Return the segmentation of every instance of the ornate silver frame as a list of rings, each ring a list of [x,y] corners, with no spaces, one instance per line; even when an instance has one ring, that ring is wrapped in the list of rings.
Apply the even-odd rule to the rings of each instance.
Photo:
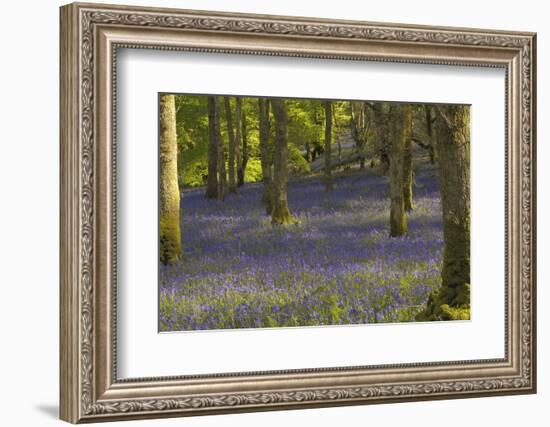
[[[251,15],[91,4],[73,4],[61,7],[61,28],[60,133],[61,137],[60,268],[60,349],[61,419],[74,423],[111,420],[376,403],[536,392],[535,288],[536,266],[535,103],[536,35],[531,33],[431,27],[274,16]],[[114,157],[116,47],[143,48],[357,60],[365,60],[501,67],[506,70],[506,197],[506,338],[504,359],[301,370],[184,377],[116,380],[116,258]]]

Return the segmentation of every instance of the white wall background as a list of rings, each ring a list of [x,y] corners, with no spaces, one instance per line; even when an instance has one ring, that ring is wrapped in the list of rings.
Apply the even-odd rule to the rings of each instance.
[[[44,426],[62,424],[57,419],[58,385],[58,208],[58,8],[62,3],[56,0],[8,2],[2,7],[0,86],[0,321],[1,328],[0,377],[1,424],[11,426]],[[543,118],[550,114],[547,77],[550,73],[550,34],[544,2],[534,0],[481,2],[477,0],[462,0],[458,2],[389,0],[384,2],[281,0],[266,2],[250,0],[132,0],[133,4],[214,10],[455,26],[538,31],[538,141],[538,186],[539,318],[538,322],[539,394],[533,395],[291,411],[130,422],[124,425],[251,426],[300,425],[325,426],[353,424],[427,426],[444,424],[448,427],[492,424],[505,427],[521,425],[544,426],[550,403],[548,368],[550,351],[550,339],[545,335],[550,319],[544,303],[550,295],[545,285],[550,278],[550,268],[545,258],[550,251],[550,241],[543,238],[549,233],[550,195],[546,190],[550,179],[550,170],[542,166],[550,160],[550,151],[545,144],[550,128]]]

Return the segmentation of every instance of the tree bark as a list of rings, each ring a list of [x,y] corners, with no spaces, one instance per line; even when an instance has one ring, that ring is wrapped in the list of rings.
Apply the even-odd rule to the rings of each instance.
[[[441,195],[443,211],[445,248],[443,274],[443,282],[445,286],[459,286],[470,282],[470,135],[469,108],[465,106],[450,106],[442,110],[448,117],[449,123],[445,120],[439,120],[439,131],[440,137],[437,145],[438,153]]]
[[[174,95],[161,95],[160,100],[160,188],[160,219],[159,223],[160,247],[160,261],[164,264],[174,263],[181,259],[182,255],[180,220],[180,199],[177,170],[177,144],[175,99]]]
[[[341,129],[338,123],[336,116],[336,110],[334,107],[332,110],[332,117],[333,123],[336,129],[335,131],[336,135],[337,150],[338,160],[339,164],[342,160],[342,156],[341,158],[342,151],[340,133]]]
[[[248,161],[248,138],[247,131],[246,116],[243,110],[242,112],[242,166],[241,171],[242,169],[242,179],[243,180],[239,179],[239,186],[245,185],[244,184],[246,176],[246,169]]]
[[[272,157],[269,139],[270,139],[270,129],[269,108],[270,104],[268,100],[264,98],[258,98],[259,116],[259,136],[260,152],[262,172],[263,189],[262,194],[262,202],[265,206],[267,215],[271,215],[274,207],[274,195],[272,165],[273,162]]]
[[[272,215],[272,224],[277,225],[292,224],[296,222],[292,217],[288,208],[287,191],[287,174],[288,152],[288,120],[287,109],[285,101],[281,99],[271,99],[275,119],[276,129],[276,143],[274,153],[274,205]]]
[[[331,170],[331,154],[332,132],[332,105],[331,101],[324,101],[325,121],[325,139],[324,143],[325,147],[324,154],[325,165],[324,169],[325,175],[325,191],[329,192],[333,190],[333,182]]]
[[[218,199],[218,146],[219,142],[218,137],[219,132],[216,128],[217,124],[219,124],[219,118],[217,118],[219,111],[217,98],[213,96],[209,96],[207,100],[208,104],[209,143],[208,148],[208,170],[207,183],[206,198],[213,199]]]
[[[435,128],[437,137],[436,150],[438,164],[443,221],[444,249],[441,288],[430,296],[426,310],[421,315],[421,319],[442,320],[469,319],[470,295],[470,118],[468,106],[446,106],[437,108],[438,115]]]
[[[389,145],[391,144],[388,140],[388,127],[386,124],[384,108],[384,103],[378,102],[374,102],[371,106],[373,111],[376,134],[376,150],[380,156],[381,172],[386,173],[389,168],[390,157],[388,151]]]
[[[350,102],[351,112],[351,126],[352,136],[355,142],[360,164],[360,169],[365,169],[365,156],[366,134],[366,122],[365,105],[366,104],[352,101]]]
[[[242,186],[244,183],[244,175],[242,161],[241,151],[240,149],[242,141],[242,137],[241,133],[242,127],[242,98],[236,98],[236,145],[237,149],[236,153],[237,173],[238,186]]]
[[[237,188],[235,176],[235,148],[236,142],[234,130],[231,110],[230,97],[225,96],[224,99],[225,112],[227,128],[229,150],[228,151],[228,188],[229,192],[235,192]]]
[[[403,194],[403,156],[405,142],[407,133],[406,120],[406,106],[399,104],[390,106],[390,141],[391,145],[390,154],[390,165],[389,169],[390,175],[390,196],[391,200],[390,209],[390,237],[397,237],[405,235],[407,231],[407,223],[405,215],[405,209]]]
[[[412,141],[411,139],[412,135],[412,105],[405,105],[405,117],[406,135],[404,147],[403,162],[403,186],[404,208],[407,213],[413,210],[413,176]]]
[[[430,162],[431,164],[435,164],[435,148],[436,138],[434,138],[433,122],[434,122],[432,111],[432,106],[428,105],[425,105],[426,127],[427,132],[430,142],[429,150]]]
[[[217,133],[216,137],[218,142],[218,158],[217,162],[218,168],[218,200],[224,200],[227,188],[227,180],[225,150],[225,145],[221,137],[220,113],[217,113],[215,119],[215,128]],[[219,99],[217,103],[219,106]]]
[[[309,141],[306,141],[305,144],[305,149],[306,151],[305,158],[308,163],[311,163],[312,159],[311,151],[311,147]]]

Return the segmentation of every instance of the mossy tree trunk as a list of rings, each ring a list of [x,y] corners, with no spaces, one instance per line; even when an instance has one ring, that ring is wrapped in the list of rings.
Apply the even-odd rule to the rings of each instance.
[[[235,192],[237,189],[235,174],[235,149],[236,143],[231,110],[231,104],[230,97],[225,96],[224,99],[224,103],[226,120],[228,139],[228,188],[229,192]]]
[[[442,275],[442,286],[438,291],[430,296],[426,310],[420,315],[420,319],[439,320],[462,319],[469,319],[470,293],[470,115],[468,106],[446,106],[437,108],[436,133],[437,137],[436,150],[438,164],[443,221],[444,249]]]
[[[405,116],[406,136],[403,155],[403,186],[404,208],[407,213],[413,210],[413,169],[412,146],[412,106],[408,104],[405,108]]]
[[[241,153],[242,135],[242,98],[236,98],[236,152],[237,174],[237,179],[239,188],[244,184],[244,173]]]
[[[407,118],[407,106],[400,104],[390,105],[389,115],[390,139],[391,148],[390,151],[390,164],[389,168],[390,178],[390,237],[398,237],[407,234],[407,223],[405,213],[405,207],[403,193],[403,159],[405,142],[407,135],[406,116]]]
[[[180,222],[180,199],[177,170],[177,158],[178,154],[177,145],[175,99],[174,95],[161,95],[160,100],[160,212],[159,230],[160,238],[160,261],[164,264],[174,263],[181,259],[182,253]]]
[[[325,123],[324,158],[325,187],[325,191],[329,192],[333,190],[333,182],[331,170],[332,167],[331,162],[332,129],[332,105],[331,101],[324,101]]]
[[[248,149],[248,139],[247,128],[246,115],[244,111],[242,111],[242,127],[241,125],[242,131],[242,165],[241,169],[242,171],[242,178],[243,179],[239,178],[239,186],[244,185],[246,173],[246,169],[248,161],[249,156]]]
[[[287,191],[288,135],[288,120],[287,107],[285,101],[281,99],[273,99],[271,100],[275,120],[276,130],[274,157],[274,203],[272,215],[272,224],[279,225],[292,224],[296,222],[292,217],[288,208]]]
[[[262,98],[258,98],[259,116],[259,136],[260,152],[262,172],[263,189],[262,194],[262,202],[266,208],[266,213],[270,215],[273,211],[274,201],[273,175],[272,170],[272,151],[270,147],[270,122],[269,115],[270,105],[269,100]]]
[[[208,172],[207,181],[206,198],[213,199],[218,199],[218,148],[219,140],[218,138],[219,132],[216,128],[219,124],[219,117],[217,117],[219,113],[218,102],[216,96],[209,96],[207,100],[208,106],[209,145],[208,146]]]

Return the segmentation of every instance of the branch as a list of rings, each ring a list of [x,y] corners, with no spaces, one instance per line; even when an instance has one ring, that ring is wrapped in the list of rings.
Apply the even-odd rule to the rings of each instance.
[[[441,108],[440,106],[436,106],[436,109],[437,111],[446,123],[450,128],[454,128],[455,125],[454,125]]]

